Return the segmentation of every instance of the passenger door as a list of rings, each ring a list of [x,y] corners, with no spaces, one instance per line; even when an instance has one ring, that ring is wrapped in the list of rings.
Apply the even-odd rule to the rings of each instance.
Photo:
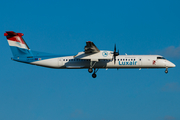
[[[63,57],[59,58],[59,65],[60,67],[64,66],[65,62],[65,58],[61,58]]]

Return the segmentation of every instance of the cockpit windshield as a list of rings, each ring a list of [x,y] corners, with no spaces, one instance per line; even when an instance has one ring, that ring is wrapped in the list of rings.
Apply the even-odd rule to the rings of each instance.
[[[166,59],[163,57],[157,57],[157,59]]]

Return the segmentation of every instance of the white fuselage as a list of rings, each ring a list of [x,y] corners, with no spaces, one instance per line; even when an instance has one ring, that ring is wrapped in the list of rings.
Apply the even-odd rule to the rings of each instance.
[[[165,59],[160,59],[164,57],[157,55],[119,55],[118,57],[117,55],[114,63],[114,59],[99,59],[95,61],[93,61],[89,59],[78,59],[74,56],[59,57],[47,59],[43,60],[43,59],[39,61],[31,62],[31,64],[54,68],[65,69],[69,68],[70,69],[77,69],[90,68],[90,62],[92,61],[93,65],[94,64],[93,68],[166,68],[175,67],[175,65],[171,62]]]

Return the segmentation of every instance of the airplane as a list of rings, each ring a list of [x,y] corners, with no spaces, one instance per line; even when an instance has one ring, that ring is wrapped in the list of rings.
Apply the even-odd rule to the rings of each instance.
[[[116,45],[115,43],[114,50],[114,51],[103,50],[99,50],[95,45],[93,42],[89,41],[86,42],[86,46],[84,47],[84,51],[80,52],[76,55],[72,56],[68,55],[66,56],[56,55],[40,52],[34,51],[30,49],[22,37],[25,34],[21,33],[16,33],[12,31],[6,31],[4,34],[6,37],[12,52],[13,56],[11,59],[15,61],[34,65],[52,68],[61,69],[88,69],[88,73],[93,73],[91,77],[95,78],[98,76],[96,74],[99,69],[100,68],[104,69],[113,68],[117,69],[128,68],[139,68],[137,69],[146,68],[166,68],[165,73],[168,73],[168,68],[172,68],[177,66],[163,57],[164,56],[158,55],[119,55],[119,49],[117,53],[116,49]]]

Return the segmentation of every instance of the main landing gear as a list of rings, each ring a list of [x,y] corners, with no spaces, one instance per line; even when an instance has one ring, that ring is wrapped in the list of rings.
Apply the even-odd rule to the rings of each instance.
[[[92,73],[93,71],[92,67],[91,69],[90,67],[88,70],[89,73]]]
[[[93,68],[97,61],[90,61],[90,68],[88,70],[89,73],[92,73],[93,72]],[[92,75],[93,78],[96,78],[97,77],[96,73],[98,70],[99,69],[94,68],[94,73]]]
[[[165,72],[167,75],[168,71],[168,68],[166,68]]]
[[[92,68],[91,67],[90,69],[89,67],[88,72],[91,73],[93,72],[92,77],[95,78],[97,77],[96,72],[97,72],[99,68],[94,68],[94,69],[94,73]]]

